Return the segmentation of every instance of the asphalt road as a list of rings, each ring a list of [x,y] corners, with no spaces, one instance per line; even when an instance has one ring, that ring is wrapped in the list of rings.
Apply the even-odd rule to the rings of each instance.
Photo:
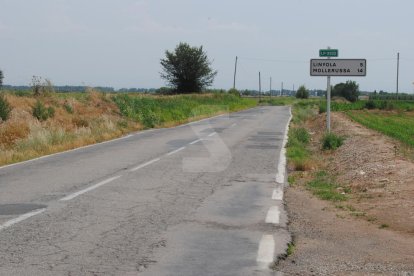
[[[276,183],[275,178],[290,111],[288,107],[262,107],[225,115],[178,127],[140,132],[116,140],[15,165],[0,168],[0,275],[251,275],[276,275],[269,266],[277,255],[284,252],[290,237],[286,229],[286,215],[283,209],[283,183]]]

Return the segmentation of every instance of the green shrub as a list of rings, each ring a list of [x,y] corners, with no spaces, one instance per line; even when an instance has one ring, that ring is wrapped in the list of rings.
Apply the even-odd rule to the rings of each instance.
[[[295,98],[305,99],[309,98],[309,92],[304,85],[301,85],[296,92],[295,96],[297,97]]]
[[[55,113],[55,111],[53,107],[45,107],[45,105],[41,102],[38,100],[33,108],[32,113],[34,117],[41,121],[47,120],[49,118],[53,117]]]
[[[68,104],[70,103],[65,102],[63,106],[66,111],[70,114],[73,114],[74,112],[72,105]]]
[[[9,117],[12,109],[10,105],[6,99],[3,95],[0,95],[0,116],[1,120],[6,121]]]
[[[365,102],[365,108],[370,109],[375,109],[377,107],[375,101],[371,100],[367,100],[369,101]]]
[[[232,88],[228,90],[228,94],[234,95],[240,97],[240,93],[237,89],[233,88]]]
[[[325,113],[327,110],[327,108],[326,103],[320,103],[319,106],[319,114]]]
[[[340,136],[338,136],[332,133],[327,133],[323,136],[322,141],[322,149],[325,150],[334,150],[341,146],[343,144],[344,138]]]

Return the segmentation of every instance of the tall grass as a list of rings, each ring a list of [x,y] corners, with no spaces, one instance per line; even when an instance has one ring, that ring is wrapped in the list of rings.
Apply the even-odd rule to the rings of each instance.
[[[188,121],[189,120],[212,115],[220,113],[236,111],[256,106],[257,102],[252,99],[241,98],[237,96],[229,94],[186,95],[165,96],[159,97],[155,96],[133,95],[122,94],[113,96],[112,98],[119,108],[122,115],[141,123],[148,128],[159,126],[167,126]]]

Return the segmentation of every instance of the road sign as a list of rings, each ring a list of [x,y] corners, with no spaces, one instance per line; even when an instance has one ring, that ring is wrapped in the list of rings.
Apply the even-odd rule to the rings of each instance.
[[[338,49],[320,49],[319,52],[319,56],[322,57],[338,57]]]
[[[366,76],[366,59],[310,59],[310,75],[313,76]]]

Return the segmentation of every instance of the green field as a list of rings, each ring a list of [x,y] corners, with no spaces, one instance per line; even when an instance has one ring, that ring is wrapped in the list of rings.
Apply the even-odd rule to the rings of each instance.
[[[394,138],[400,141],[409,146],[414,147],[414,114],[407,112],[401,112],[397,113],[378,111],[348,111],[345,113],[355,121],[367,127],[378,131],[384,134]]]
[[[367,109],[391,110],[410,111],[414,111],[414,101],[409,101],[377,100],[362,100],[351,103],[352,102],[339,102],[331,101],[331,110],[334,111],[362,110]],[[326,101],[321,101],[319,107],[320,105],[320,113],[325,112],[326,110]]]

